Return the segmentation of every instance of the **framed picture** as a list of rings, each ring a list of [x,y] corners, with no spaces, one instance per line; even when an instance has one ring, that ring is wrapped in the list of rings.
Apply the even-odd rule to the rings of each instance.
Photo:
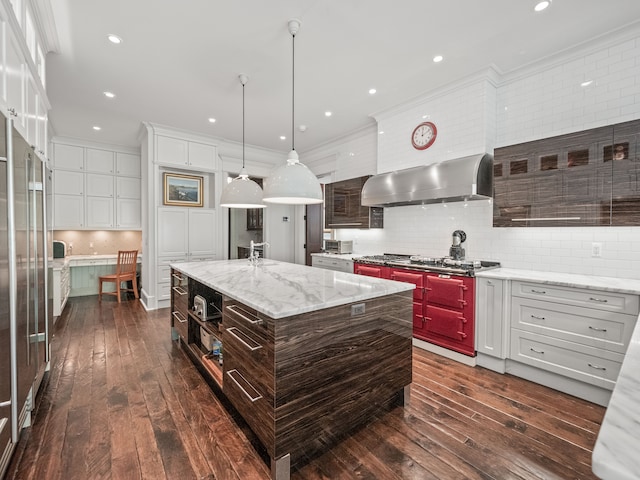
[[[164,205],[176,206],[203,207],[203,177],[171,173],[164,173]]]

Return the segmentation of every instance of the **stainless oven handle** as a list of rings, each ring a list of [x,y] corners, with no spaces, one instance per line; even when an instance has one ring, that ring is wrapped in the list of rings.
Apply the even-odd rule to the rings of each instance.
[[[11,405],[11,400],[8,400],[4,402],[0,402],[0,408],[7,407]]]
[[[239,329],[236,328],[238,327],[230,327],[225,329],[225,333],[226,332],[230,334],[248,348],[249,350],[254,351],[259,349],[262,348],[262,345],[255,346],[253,347],[246,342],[235,333],[233,332]]]
[[[242,309],[235,305],[230,305],[225,308],[229,310],[239,316],[251,324],[261,324],[262,320],[258,318],[252,319],[241,313]]]
[[[180,323],[184,323],[187,322],[187,319],[182,316],[179,311],[175,311],[171,313]]]
[[[255,402],[263,397],[258,392],[258,397],[252,397],[234,377],[233,374],[237,374],[245,382],[250,385],[250,383],[235,369],[226,372],[229,377],[242,391],[247,397],[251,402]]]
[[[181,296],[183,296],[187,294],[188,292],[182,288],[178,286],[173,286],[172,289]]]

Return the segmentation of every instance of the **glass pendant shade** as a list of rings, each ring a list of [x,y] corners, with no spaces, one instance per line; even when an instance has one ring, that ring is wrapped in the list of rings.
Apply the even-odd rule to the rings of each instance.
[[[221,207],[236,208],[266,208],[262,200],[263,194],[262,190],[258,184],[249,178],[244,168],[243,168],[238,176],[224,187],[220,200]]]
[[[264,202],[279,204],[318,204],[323,202],[323,196],[321,187],[317,178],[306,166],[299,162],[298,156],[294,149],[290,152],[286,163],[275,168],[265,181],[263,196]]]

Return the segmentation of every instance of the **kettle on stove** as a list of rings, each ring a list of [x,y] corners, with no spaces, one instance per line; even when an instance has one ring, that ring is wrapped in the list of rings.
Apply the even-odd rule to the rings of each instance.
[[[466,233],[461,230],[455,230],[452,235],[452,244],[449,250],[449,255],[452,259],[457,260],[463,260],[465,257],[465,249],[460,245],[466,241]]]

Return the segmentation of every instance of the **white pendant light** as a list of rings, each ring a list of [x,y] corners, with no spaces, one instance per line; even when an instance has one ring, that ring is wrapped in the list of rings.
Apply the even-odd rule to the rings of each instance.
[[[262,200],[263,194],[262,190],[258,184],[249,178],[245,168],[245,101],[244,88],[249,78],[242,73],[239,77],[243,90],[242,137],[242,168],[239,175],[226,185],[222,193],[220,200],[221,207],[236,208],[266,208]]]
[[[301,21],[294,19],[289,21],[288,27],[293,39],[292,97],[292,149],[288,156],[287,162],[274,169],[265,181],[264,196],[264,202],[282,204],[317,204],[323,202],[322,189],[317,178],[306,166],[299,162],[299,158],[295,148],[294,138],[295,132],[295,36],[299,29]]]

